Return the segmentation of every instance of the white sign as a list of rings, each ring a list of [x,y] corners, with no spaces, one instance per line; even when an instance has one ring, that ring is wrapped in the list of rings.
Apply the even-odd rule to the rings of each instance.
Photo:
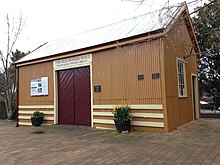
[[[31,85],[30,83],[31,91],[31,96],[37,96],[48,95],[48,77],[43,77],[39,78],[31,80]]]
[[[54,61],[53,64],[54,69],[70,68],[73,68],[75,66],[85,65],[87,64],[89,65],[91,63],[92,59],[92,55],[90,54],[85,54],[87,55],[76,56],[68,58],[57,60]]]

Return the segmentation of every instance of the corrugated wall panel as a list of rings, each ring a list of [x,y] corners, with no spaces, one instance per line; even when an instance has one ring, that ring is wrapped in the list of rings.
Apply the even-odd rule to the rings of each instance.
[[[42,63],[31,65],[19,67],[19,105],[53,105],[54,103],[53,96],[54,98],[53,85],[53,67],[52,62],[44,62],[46,63]],[[37,96],[31,97],[30,92],[30,84],[31,80],[36,78],[40,78],[43,77],[48,77],[49,88],[48,91],[49,92],[48,96],[43,96],[39,97]]]
[[[45,114],[44,124],[53,124],[54,122],[54,110],[53,108],[54,104],[53,77],[53,71],[52,62],[44,62],[46,63],[42,63],[31,65],[19,67],[19,89],[18,93],[19,101],[18,106],[19,104],[19,112],[18,116],[19,120],[19,125],[31,125],[30,117],[31,117],[34,111],[43,111]],[[48,77],[48,82],[49,86],[48,87],[48,96],[32,96],[31,98],[30,91],[30,84],[31,80],[36,78],[40,78],[43,77]]]
[[[192,100],[191,77],[192,73],[197,75],[198,71],[197,66],[197,58],[194,51],[192,51],[192,55],[190,57],[190,51],[193,46],[187,29],[184,20],[183,20],[177,24],[175,28],[167,35],[164,41],[165,57],[165,63],[166,85],[166,90],[167,98],[166,96],[167,103],[168,129],[170,131],[188,122],[193,120],[193,106]],[[176,60],[177,57],[182,59],[186,61],[186,68],[187,98],[179,98],[178,95],[177,75]]]
[[[162,104],[160,78],[156,79],[152,79],[152,73],[160,73],[159,44],[159,40],[155,40],[149,42],[141,43],[117,48],[99,52],[93,54],[93,85],[101,85],[102,89],[101,93],[94,93],[94,104],[102,105],[103,104],[118,104],[124,101],[128,102],[132,104]],[[138,80],[138,74],[144,74],[144,80]]]

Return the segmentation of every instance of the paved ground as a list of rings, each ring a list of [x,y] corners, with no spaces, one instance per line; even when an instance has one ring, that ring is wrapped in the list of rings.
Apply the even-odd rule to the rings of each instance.
[[[137,165],[146,164],[187,164],[202,164],[206,165],[211,164],[220,164],[220,119],[201,119],[197,121],[192,122],[170,133],[163,133],[165,134],[155,133],[133,132],[126,134],[120,134],[114,131],[98,130],[86,127],[68,126],[59,125],[55,126],[44,126],[40,128],[30,127],[15,127],[15,122],[0,121],[0,165],[10,164],[14,164],[18,165],[22,164],[70,164],[83,165],[88,164],[93,165],[98,164],[102,165],[103,164]]]

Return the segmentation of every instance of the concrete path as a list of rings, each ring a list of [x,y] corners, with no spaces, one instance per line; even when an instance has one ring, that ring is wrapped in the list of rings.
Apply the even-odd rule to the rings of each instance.
[[[87,164],[92,165],[114,164],[127,165],[141,165],[178,164],[194,164],[192,165],[200,164],[209,165],[207,164],[220,165],[220,119],[200,119],[200,120],[192,122],[170,133],[155,133],[133,132],[126,134],[121,134],[114,131],[100,130],[96,130],[92,128],[85,127],[60,125],[54,126],[44,126],[39,128],[33,127],[15,127],[15,122],[0,121],[0,165],[6,165],[43,164],[51,164],[63,165],[70,164],[83,165]]]

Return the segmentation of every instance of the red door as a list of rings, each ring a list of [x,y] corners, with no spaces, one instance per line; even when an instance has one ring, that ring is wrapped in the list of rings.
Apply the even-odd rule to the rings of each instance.
[[[73,70],[61,70],[63,71],[58,71],[58,123],[61,124],[74,124],[74,111],[75,107],[74,102],[74,81],[73,82],[74,78]]]
[[[58,71],[58,122],[59,124],[63,124],[84,125],[91,126],[91,106],[90,73],[90,68],[88,67],[83,67],[85,68],[81,68],[66,70]]]

